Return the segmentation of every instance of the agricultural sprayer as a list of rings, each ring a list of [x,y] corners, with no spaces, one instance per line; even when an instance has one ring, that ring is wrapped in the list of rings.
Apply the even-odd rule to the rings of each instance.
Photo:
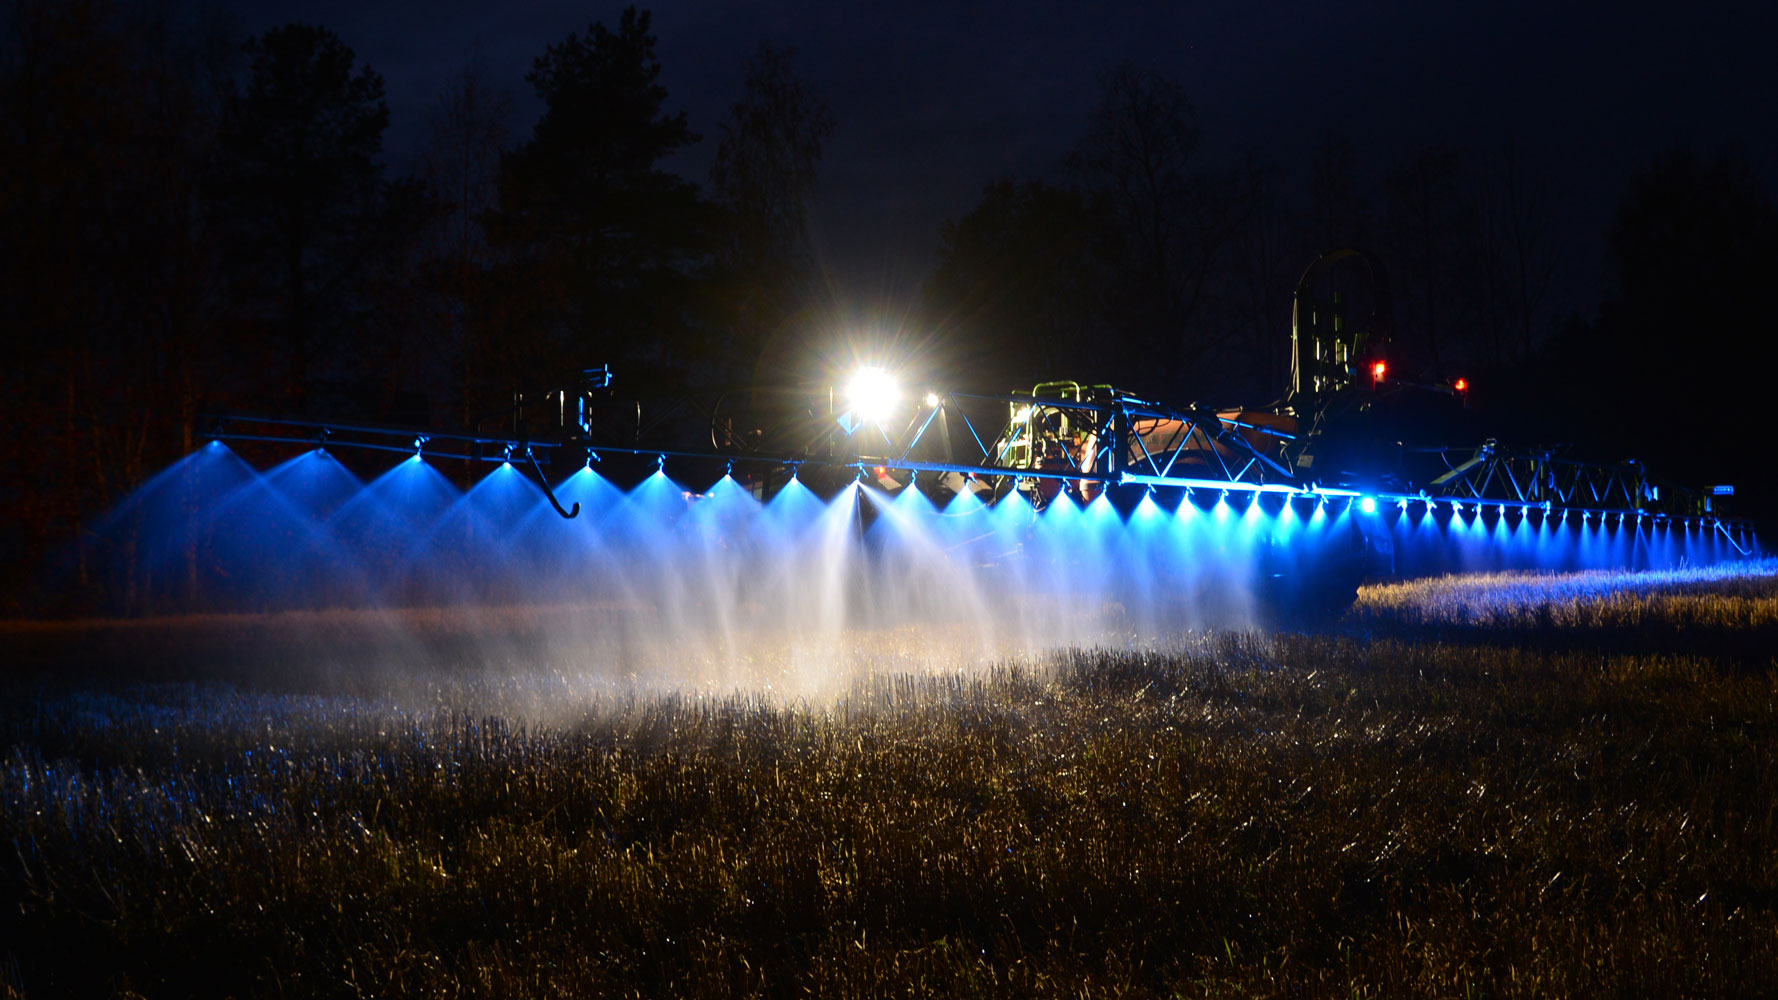
[[[848,509],[848,530],[866,539],[886,519],[930,557],[918,571],[864,543],[878,580],[898,572],[987,573],[987,589],[1016,586],[1065,603],[1116,594],[1164,593],[1176,603],[1214,603],[1232,589],[1273,610],[1322,612],[1344,606],[1365,576],[1504,569],[1645,568],[1747,557],[1757,548],[1751,525],[1727,516],[1728,486],[1688,489],[1653,481],[1639,462],[1592,462],[1557,449],[1514,447],[1474,433],[1464,380],[1430,381],[1394,370],[1382,278],[1362,254],[1344,250],[1315,261],[1297,286],[1288,392],[1278,403],[1261,407],[1177,405],[1091,381],[1051,381],[1017,392],[969,392],[908,384],[889,366],[867,366],[816,391],[750,386],[643,400],[624,399],[609,369],[588,370],[561,386],[515,395],[512,406],[461,432],[222,413],[207,419],[214,441],[307,444],[317,454],[348,447],[491,466],[576,529],[599,536],[597,562],[577,574],[558,542],[510,558],[555,566],[553,580],[573,590],[587,578],[665,559],[731,559],[739,576],[765,560],[763,535],[725,515],[685,512],[742,502],[769,509],[790,489]],[[645,544],[641,493],[652,489],[671,499],[654,513],[695,526],[696,543]],[[529,500],[451,535],[432,521],[421,527],[434,551],[442,538],[506,536],[501,520],[535,519]],[[618,500],[596,501],[580,480],[591,475]],[[1326,290],[1353,279],[1372,285],[1356,297]],[[343,515],[331,507],[316,516],[331,524]],[[788,521],[773,538],[794,538]]]

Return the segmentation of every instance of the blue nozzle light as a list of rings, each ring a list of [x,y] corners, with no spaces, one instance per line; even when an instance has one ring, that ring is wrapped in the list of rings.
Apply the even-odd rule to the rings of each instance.
[[[1360,499],[1359,504],[1360,510],[1366,514],[1371,514],[1376,512],[1377,508],[1377,502],[1375,498],[1370,496],[1365,496]]]

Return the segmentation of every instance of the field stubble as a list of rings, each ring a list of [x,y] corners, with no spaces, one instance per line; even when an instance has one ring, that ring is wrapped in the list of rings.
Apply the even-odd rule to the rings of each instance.
[[[1731,656],[1709,642],[1773,619],[1778,595],[1768,575],[1649,584],[1627,623],[1618,589],[1561,578],[1449,581],[1367,591],[1342,635],[1198,635],[1164,651],[1094,649],[969,675],[864,677],[838,699],[814,703],[574,689],[559,674],[442,680],[428,695],[270,691],[216,682],[139,685],[13,677],[1,718],[0,810],[10,856],[0,863],[0,995],[1038,995],[1740,995],[1778,981],[1778,685],[1768,657]],[[1448,626],[1466,605],[1460,634],[1679,628],[1712,653],[1378,636]],[[543,723],[522,723],[513,692],[574,699]],[[1693,600],[1748,600],[1747,613],[1697,615]]]

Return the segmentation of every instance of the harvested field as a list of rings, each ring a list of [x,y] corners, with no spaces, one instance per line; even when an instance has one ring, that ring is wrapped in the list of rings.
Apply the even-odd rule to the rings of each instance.
[[[33,669],[14,668],[0,715],[0,818],[8,851],[0,866],[0,995],[982,996],[1756,995],[1778,979],[1778,678],[1747,635],[1765,635],[1778,603],[1770,565],[1722,578],[1460,578],[1368,589],[1339,632],[1314,635],[1215,634],[1185,637],[1163,649],[1082,650],[968,674],[863,676],[833,700],[789,702],[726,693],[647,695],[554,669],[450,670],[402,687],[318,670],[275,678],[209,674],[179,681],[168,659],[151,685],[129,681],[126,663],[56,670],[52,640],[34,638]]]

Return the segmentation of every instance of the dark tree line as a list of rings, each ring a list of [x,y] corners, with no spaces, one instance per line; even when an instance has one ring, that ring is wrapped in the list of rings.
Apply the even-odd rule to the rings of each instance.
[[[1128,382],[1160,395],[1262,404],[1280,395],[1287,370],[1291,294],[1302,271],[1318,254],[1350,245],[1366,249],[1387,264],[1398,335],[1393,353],[1406,368],[1434,378],[1508,367],[1530,357],[1551,331],[1550,296],[1557,261],[1547,190],[1508,143],[1491,156],[1443,146],[1425,148],[1375,177],[1362,176],[1351,143],[1336,132],[1325,135],[1302,170],[1289,170],[1237,152],[1216,150],[1180,86],[1155,70],[1124,66],[1107,75],[1094,121],[1052,177],[996,180],[973,211],[946,225],[924,301],[928,322],[953,333],[952,352],[1013,382],[1058,377]]]
[[[633,8],[546,48],[527,77],[544,109],[528,133],[511,130],[511,98],[471,66],[439,97],[415,176],[392,175],[382,149],[389,118],[382,78],[329,29],[293,23],[244,41],[186,7],[105,0],[9,0],[0,27],[0,321],[11,349],[3,390],[10,433],[0,437],[7,593],[118,498],[194,444],[199,412],[219,408],[434,424],[467,423],[506,404],[514,387],[545,385],[588,363],[612,362],[636,390],[694,382],[755,382],[791,368],[829,303],[805,225],[834,116],[780,48],[758,49],[712,137],[715,163],[701,185],[665,166],[702,139],[662,86],[649,14]],[[919,313],[937,348],[934,381],[993,390],[1057,378],[1115,382],[1172,401],[1269,403],[1285,389],[1291,289],[1315,255],[1343,245],[1370,249],[1390,267],[1398,363],[1434,379],[1466,374],[1520,441],[1576,444],[1609,456],[1643,455],[1677,479],[1753,479],[1768,504],[1774,487],[1744,445],[1764,422],[1773,341],[1766,298],[1778,246],[1772,201],[1742,159],[1674,154],[1643,170],[1623,199],[1609,241],[1607,298],[1594,316],[1552,315],[1563,250],[1556,242],[1557,194],[1509,140],[1489,150],[1428,146],[1372,174],[1366,152],[1330,132],[1303,164],[1269,164],[1206,135],[1187,93],[1163,72],[1125,65],[1104,76],[1093,120],[1050,174],[990,182],[978,206],[944,226]]]
[[[1704,158],[1676,149],[1638,171],[1625,192],[1608,235],[1606,294],[1595,317],[1569,317],[1526,380],[1529,392],[1571,401],[1570,433],[1596,450],[1660,463],[1656,471],[1682,483],[1730,483],[1738,488],[1737,510],[1760,516],[1769,534],[1778,518],[1778,483],[1764,438],[1774,419],[1772,380],[1778,369],[1778,333],[1773,294],[1778,267],[1778,208],[1745,158],[1730,152]]]

